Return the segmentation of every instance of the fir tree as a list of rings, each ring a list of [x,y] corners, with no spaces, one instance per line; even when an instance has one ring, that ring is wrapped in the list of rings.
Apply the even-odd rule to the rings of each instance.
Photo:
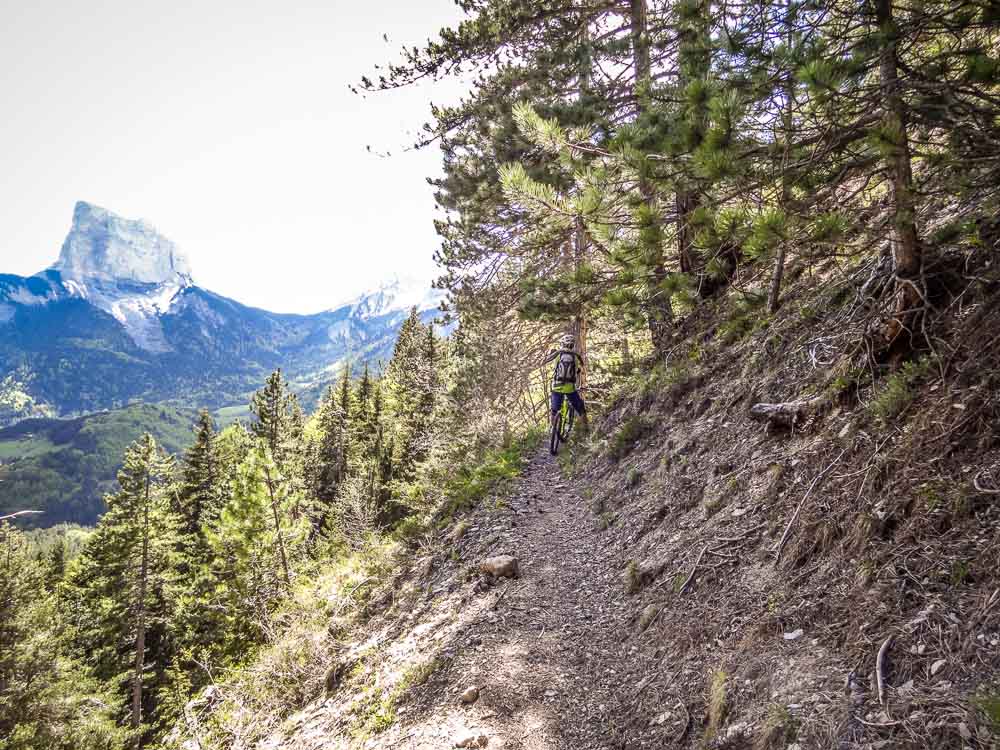
[[[81,653],[93,660],[96,677],[106,682],[117,681],[128,686],[127,717],[137,742],[150,727],[144,720],[155,718],[159,691],[163,686],[173,647],[168,627],[176,585],[175,552],[180,521],[171,505],[168,488],[173,464],[148,433],[128,447],[118,476],[119,490],[107,498],[108,509],[69,572],[65,592],[80,624],[75,637]]]

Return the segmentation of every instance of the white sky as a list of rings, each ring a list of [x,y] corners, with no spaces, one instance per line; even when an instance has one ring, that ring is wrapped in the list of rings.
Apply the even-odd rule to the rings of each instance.
[[[145,218],[176,243],[189,259],[199,285],[249,304],[281,312],[312,312],[324,309],[394,274],[434,277],[433,192],[424,177],[440,173],[437,147],[403,154],[418,126],[429,118],[429,101],[454,102],[462,91],[455,81],[361,98],[347,89],[376,64],[398,59],[399,45],[419,45],[461,14],[451,0],[317,0],[309,3],[298,0],[0,0],[0,272],[32,275],[56,261],[77,200],[87,200],[130,218]],[[367,152],[365,146],[394,154],[385,159]]]

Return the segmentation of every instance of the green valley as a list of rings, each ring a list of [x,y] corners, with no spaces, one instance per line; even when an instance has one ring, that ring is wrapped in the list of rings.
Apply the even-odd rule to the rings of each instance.
[[[166,450],[172,453],[181,452],[192,440],[191,426],[196,416],[193,410],[142,404],[67,420],[43,418],[29,419],[0,431],[0,514],[26,509],[41,510],[45,512],[31,519],[31,525],[42,527],[64,522],[93,525],[104,509],[103,495],[112,488],[126,446],[144,433],[150,432]]]

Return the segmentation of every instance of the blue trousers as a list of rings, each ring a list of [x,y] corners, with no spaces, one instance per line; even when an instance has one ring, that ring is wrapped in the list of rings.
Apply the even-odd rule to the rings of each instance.
[[[556,392],[551,392],[551,410],[553,414],[558,413],[561,409],[564,397],[569,399],[569,403],[579,416],[583,416],[586,411],[585,404],[578,391],[574,391],[567,394]]]

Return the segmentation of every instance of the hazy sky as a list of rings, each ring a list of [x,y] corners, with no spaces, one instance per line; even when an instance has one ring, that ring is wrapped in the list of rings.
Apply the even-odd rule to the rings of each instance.
[[[0,0],[0,272],[30,275],[55,262],[77,200],[87,200],[131,218],[145,218],[177,243],[190,260],[197,283],[248,304],[289,312],[320,311],[396,272],[433,277],[433,197],[424,177],[439,172],[437,148],[401,153],[429,112],[428,101],[451,102],[461,93],[457,82],[360,98],[347,89],[376,64],[394,59],[400,44],[417,45],[460,17],[452,0],[324,0],[317,2],[254,0],[108,0]],[[393,152],[389,159],[366,152],[366,146]]]

